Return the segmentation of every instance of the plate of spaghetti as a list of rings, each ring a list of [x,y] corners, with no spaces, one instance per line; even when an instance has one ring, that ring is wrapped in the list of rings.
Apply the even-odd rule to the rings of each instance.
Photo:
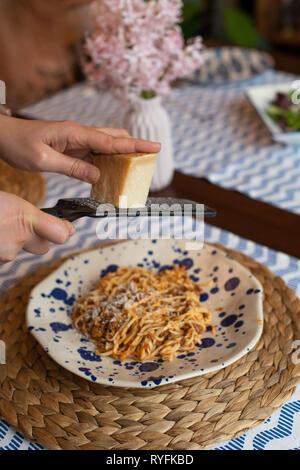
[[[261,335],[263,326],[262,287],[258,280],[242,266],[222,251],[206,244],[200,251],[186,251],[185,240],[132,240],[101,248],[69,258],[66,262],[33,289],[27,311],[27,327],[52,358],[68,370],[91,381],[114,386],[150,388],[218,370],[230,364],[246,354],[256,343]]]

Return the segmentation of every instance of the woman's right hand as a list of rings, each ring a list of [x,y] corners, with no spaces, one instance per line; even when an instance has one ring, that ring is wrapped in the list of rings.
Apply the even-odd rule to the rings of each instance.
[[[126,130],[113,128],[84,126],[72,121],[48,121],[30,120],[0,116],[0,150],[1,158],[15,168],[28,171],[49,171],[64,174],[92,184],[96,183],[100,177],[99,170],[93,163],[92,152],[109,154],[122,153],[156,153],[160,151],[161,144],[144,140],[132,138]]]
[[[28,202],[12,194],[0,191],[0,205],[1,209],[0,228],[0,265],[14,260],[20,250],[23,249],[30,253],[41,255],[47,253],[50,248],[50,242],[58,244],[64,244],[75,231],[74,227],[70,222],[59,219],[43,212]]]

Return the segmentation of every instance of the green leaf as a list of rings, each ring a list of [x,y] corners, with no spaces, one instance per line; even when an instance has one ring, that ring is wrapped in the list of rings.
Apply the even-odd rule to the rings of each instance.
[[[150,90],[143,90],[141,93],[141,98],[146,99],[151,99],[155,97],[156,95],[156,93],[154,91]]]
[[[292,130],[296,131],[300,130],[300,114],[296,112],[292,111],[286,111],[285,113],[285,117],[287,124]]]
[[[292,110],[285,110],[276,105],[270,105],[267,110],[268,115],[275,121],[278,121],[279,118],[283,118],[290,129],[294,131],[300,131],[300,113],[297,112]]]
[[[224,10],[224,28],[228,38],[235,44],[242,47],[257,48],[262,44],[262,39],[252,20],[248,15],[238,8],[229,7]]]
[[[270,117],[275,118],[276,118],[280,117],[284,115],[284,110],[278,106],[276,105],[269,105],[267,111]]]

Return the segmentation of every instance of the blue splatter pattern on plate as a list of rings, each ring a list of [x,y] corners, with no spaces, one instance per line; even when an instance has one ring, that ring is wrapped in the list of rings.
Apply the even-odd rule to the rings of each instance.
[[[32,291],[27,312],[27,324],[30,331],[53,359],[68,370],[91,381],[109,385],[139,388],[150,388],[218,370],[232,363],[250,351],[261,336],[263,325],[262,286],[254,276],[236,261],[222,251],[208,245],[197,251],[187,251],[185,240],[148,240],[128,241],[112,246],[108,246],[70,258],[59,268],[37,285]],[[127,360],[122,363],[109,357],[102,357],[96,354],[94,345],[73,327],[70,317],[77,298],[87,293],[100,278],[109,272],[113,272],[120,266],[142,266],[157,272],[175,265],[184,265],[191,278],[196,282],[205,283],[211,281],[209,286],[204,287],[200,299],[204,306],[212,310],[215,333],[209,331],[204,334],[201,344],[193,351],[180,355],[173,361],[154,360],[142,363],[132,360]]]

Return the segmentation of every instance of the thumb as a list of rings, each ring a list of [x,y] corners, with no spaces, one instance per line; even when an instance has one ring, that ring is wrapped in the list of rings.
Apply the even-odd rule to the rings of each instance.
[[[33,232],[41,238],[47,240],[56,244],[62,244],[66,242],[70,236],[75,233],[75,229],[73,225],[68,221],[59,219],[38,209],[34,215],[33,220]]]
[[[44,156],[44,160],[45,164],[43,167],[43,171],[47,171],[59,173],[93,184],[97,182],[100,176],[100,172],[98,168],[91,164],[83,160],[65,155],[57,151],[50,147],[45,145]]]

